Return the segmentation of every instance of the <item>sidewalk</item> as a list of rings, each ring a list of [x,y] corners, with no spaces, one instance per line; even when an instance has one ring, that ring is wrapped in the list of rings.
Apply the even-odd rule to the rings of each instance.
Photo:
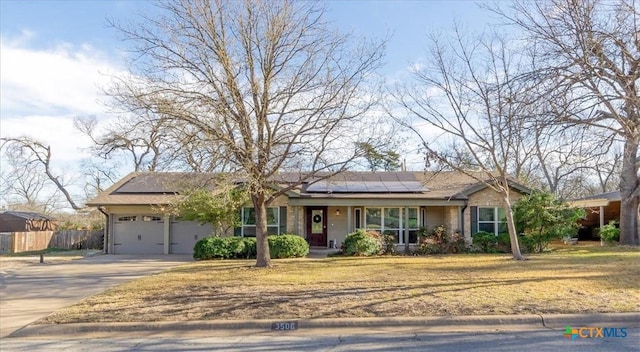
[[[586,314],[488,316],[410,317],[331,319],[297,319],[206,321],[129,322],[125,323],[89,323],[46,325],[29,325],[9,335],[10,338],[48,338],[73,336],[74,338],[135,337],[150,337],[154,336],[173,337],[214,337],[279,334],[310,335],[347,335],[397,333],[462,332],[489,332],[550,330],[564,330],[567,325],[574,327],[624,327],[628,329],[640,329],[640,313],[614,313],[610,314]],[[284,331],[272,330],[273,323],[295,323],[296,330]]]

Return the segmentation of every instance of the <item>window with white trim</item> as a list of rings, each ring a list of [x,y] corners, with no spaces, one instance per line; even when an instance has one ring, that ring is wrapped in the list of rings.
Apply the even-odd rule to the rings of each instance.
[[[241,211],[242,226],[241,227],[241,237],[256,237],[256,230],[255,209],[252,207],[244,207]],[[269,235],[275,234],[279,234],[280,216],[279,207],[269,207],[266,209],[267,217],[267,231]]]
[[[478,231],[482,231],[496,234],[503,233],[507,233],[506,214],[504,208],[494,207],[477,207],[478,215],[477,213],[478,225]]]
[[[382,234],[389,234],[394,235],[397,244],[404,244],[404,236],[403,232],[405,225],[404,208],[390,207],[386,208],[365,208],[365,228],[369,231],[376,231]],[[409,218],[407,226],[409,231],[409,243],[417,243],[417,233],[419,221],[418,216],[418,208],[407,208]]]

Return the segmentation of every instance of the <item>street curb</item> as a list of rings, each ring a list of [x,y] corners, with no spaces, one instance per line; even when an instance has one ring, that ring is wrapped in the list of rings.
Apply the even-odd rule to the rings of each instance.
[[[610,326],[622,326],[630,328],[640,328],[640,312],[636,312],[634,313],[611,313],[589,314],[568,314],[546,315],[542,316],[544,325],[549,328],[554,329],[564,329],[567,325],[572,326],[589,326],[593,327]]]
[[[12,333],[8,337],[15,338],[64,336],[78,338],[85,336],[97,337],[170,335],[187,336],[231,336],[272,333],[312,333],[329,332],[340,335],[370,333],[401,332],[407,333],[428,332],[508,331],[537,330],[542,329],[563,330],[567,325],[576,326],[594,326],[640,328],[640,313],[613,313],[607,314],[516,315],[453,316],[366,318],[347,318],[244,320],[180,321],[154,322],[82,323],[47,325],[29,325]],[[296,322],[296,329],[291,331],[272,331],[272,324],[278,322]]]

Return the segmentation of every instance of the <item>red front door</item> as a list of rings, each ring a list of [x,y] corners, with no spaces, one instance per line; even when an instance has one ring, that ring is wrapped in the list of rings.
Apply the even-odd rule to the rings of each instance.
[[[306,222],[307,226],[307,237],[309,240],[311,246],[327,246],[327,221],[326,217],[327,213],[327,207],[308,207],[307,210]]]

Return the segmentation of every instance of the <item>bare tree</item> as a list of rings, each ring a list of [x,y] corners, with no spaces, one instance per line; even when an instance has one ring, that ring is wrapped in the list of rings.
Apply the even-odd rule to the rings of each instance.
[[[117,120],[106,126],[98,128],[98,121],[95,116],[81,116],[74,119],[74,127],[91,138],[93,145],[89,150],[96,160],[108,160],[112,163],[120,164],[125,169],[130,168],[133,172],[144,171],[157,171],[174,170],[202,172],[224,171],[228,169],[228,163],[221,156],[224,152],[213,145],[206,143],[207,138],[202,133],[186,126],[182,128],[175,128],[175,124],[171,120],[148,111],[144,111],[134,108],[138,114],[126,114],[119,116]],[[91,177],[95,181],[95,175],[100,174],[105,175],[112,172],[103,169],[99,170],[92,166]],[[128,102],[123,99],[116,99],[115,104],[121,108],[127,106]]]
[[[50,192],[46,192],[47,181],[46,176],[39,172],[37,165],[29,164],[28,161],[19,155],[11,155],[5,152],[3,156],[4,161],[2,167],[0,177],[1,182],[0,187],[0,193],[6,206],[12,210],[21,210],[50,213],[56,209],[57,205],[57,197]],[[50,196],[46,198],[42,197],[46,194]]]
[[[449,168],[462,172],[482,183],[500,195],[505,211],[513,258],[519,260],[523,259],[519,246],[511,208],[511,171],[518,167],[513,165],[513,161],[521,159],[520,153],[530,149],[523,146],[522,111],[526,111],[528,101],[522,98],[526,95],[526,87],[518,86],[518,81],[511,78],[519,69],[515,53],[509,52],[507,40],[503,37],[495,35],[488,39],[468,38],[456,25],[453,35],[446,37],[431,35],[429,39],[429,59],[427,64],[415,71],[416,85],[399,88],[394,95],[412,119],[404,122],[421,138],[430,159]],[[412,121],[416,119],[427,124],[428,128],[420,131]],[[457,148],[446,148],[452,142]],[[474,166],[472,171],[468,166]]]
[[[89,199],[95,197],[100,192],[104,191],[109,186],[115,183],[118,179],[119,175],[118,170],[120,167],[120,162],[111,159],[109,163],[105,163],[104,160],[97,160],[94,158],[89,158],[91,159],[81,160],[82,168],[85,179],[86,180],[84,188],[86,198]]]
[[[158,17],[143,17],[142,23],[127,26],[114,24],[129,41],[133,42],[139,55],[130,63],[131,75],[119,79],[109,93],[128,110],[135,113],[149,112],[167,119],[167,126],[178,135],[190,135],[204,143],[195,145],[194,153],[206,144],[216,151],[244,181],[255,209],[257,242],[257,267],[271,267],[267,235],[267,205],[285,192],[314,177],[325,177],[346,170],[362,153],[357,143],[368,142],[374,147],[384,144],[383,131],[373,120],[363,123],[380,99],[368,83],[373,82],[384,51],[384,44],[360,40],[332,31],[323,20],[323,11],[316,2],[264,1],[185,0],[160,3]],[[277,191],[272,187],[274,180],[280,171],[297,171],[300,178]],[[378,138],[369,138],[373,131],[379,133]]]
[[[121,158],[132,163],[134,172],[145,171],[160,171],[160,161],[163,149],[164,135],[162,129],[162,123],[153,119],[121,117],[101,133],[96,132],[97,120],[95,116],[87,116],[85,117],[75,117],[74,126],[80,131],[90,137],[93,143],[91,150],[93,155],[105,160],[111,160]]]
[[[640,97],[638,91],[638,81],[640,77],[640,8],[635,0],[602,1],[598,0],[541,0],[516,2],[512,7],[514,11],[491,9],[522,30],[530,47],[536,49],[533,53],[537,67],[532,77],[539,80],[555,82],[545,96],[565,97],[568,107],[553,107],[566,112],[558,122],[591,126],[623,140],[623,147],[619,189],[622,197],[620,242],[624,244],[639,244],[638,227],[638,208],[640,196],[638,173],[638,147],[640,143]]]
[[[601,136],[585,126],[578,126],[560,125],[541,118],[537,116],[533,116],[528,130],[530,138],[534,138],[531,144],[533,147],[532,172],[528,180],[531,184],[555,194],[560,199],[568,199],[586,195],[585,190],[590,188],[601,177],[606,177],[603,173],[609,158],[614,156],[609,152],[615,140]]]
[[[16,138],[2,138],[2,147],[6,156],[15,161],[19,161],[21,165],[16,165],[17,173],[13,175],[14,181],[18,180],[18,184],[22,183],[21,188],[22,195],[27,201],[31,201],[38,196],[44,187],[44,181],[35,174],[46,175],[47,180],[52,183],[59,192],[61,192],[68,203],[75,210],[83,209],[74,200],[70,193],[67,189],[69,185],[69,181],[64,179],[63,175],[56,175],[51,167],[52,155],[50,146],[29,137],[18,137]],[[52,202],[44,202],[47,204]]]

